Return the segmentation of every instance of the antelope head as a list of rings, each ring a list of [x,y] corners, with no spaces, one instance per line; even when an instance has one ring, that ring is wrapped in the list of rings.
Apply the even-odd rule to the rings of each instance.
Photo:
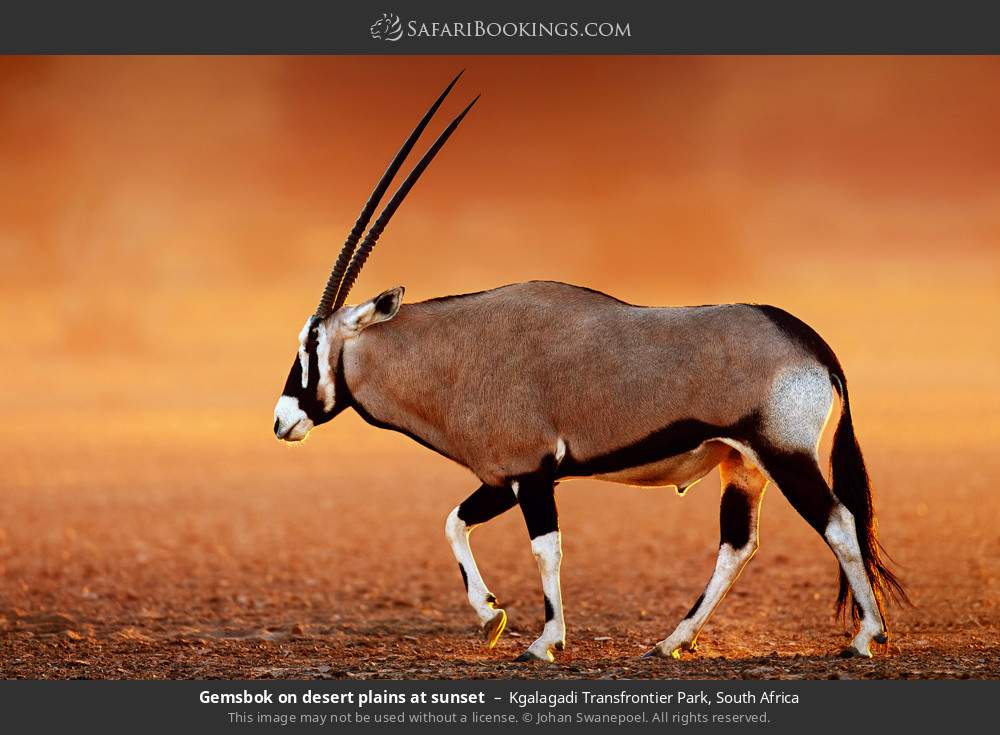
[[[365,329],[395,316],[400,306],[404,290],[401,286],[390,289],[358,305],[345,305],[348,295],[378,238],[407,194],[477,100],[478,96],[446,127],[400,185],[369,230],[365,231],[380,201],[422,132],[460,77],[461,72],[445,89],[417,124],[383,174],[361,212],[333,266],[316,311],[307,319],[299,334],[297,353],[274,412],[274,433],[278,439],[291,442],[303,440],[313,428],[334,418],[347,404],[344,390],[337,391],[340,374],[339,356],[345,342],[355,338]]]

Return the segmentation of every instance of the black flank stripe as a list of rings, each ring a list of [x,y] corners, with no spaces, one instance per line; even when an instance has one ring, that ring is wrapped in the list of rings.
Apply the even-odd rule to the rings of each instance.
[[[605,454],[584,460],[578,460],[568,453],[559,467],[559,476],[586,476],[611,473],[656,462],[692,451],[705,442],[717,438],[729,438],[746,441],[756,436],[759,423],[758,415],[753,413],[730,426],[720,426],[694,419],[682,419],[655,431],[638,441]]]

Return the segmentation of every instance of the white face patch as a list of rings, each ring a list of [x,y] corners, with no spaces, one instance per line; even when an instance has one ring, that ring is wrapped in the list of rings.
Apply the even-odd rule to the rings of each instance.
[[[301,386],[304,390],[308,384],[309,360],[309,356],[305,346],[307,341],[310,329],[312,317],[306,323],[300,332],[298,337],[299,341],[298,356],[301,369]]]
[[[335,400],[335,386],[332,371],[331,363],[332,341],[328,322],[323,322],[316,326],[318,339],[316,353],[319,370],[318,396],[323,402],[325,412],[333,411]]]
[[[303,440],[315,425],[313,423],[299,406],[298,398],[283,395],[278,399],[275,409],[275,432],[277,437],[284,441],[294,442]]]

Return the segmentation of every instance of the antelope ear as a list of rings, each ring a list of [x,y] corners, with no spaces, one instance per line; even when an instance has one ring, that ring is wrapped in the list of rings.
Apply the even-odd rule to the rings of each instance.
[[[372,325],[392,319],[397,313],[401,305],[405,287],[398,286],[387,290],[375,297],[353,308],[344,320],[345,326],[350,330],[356,333]]]

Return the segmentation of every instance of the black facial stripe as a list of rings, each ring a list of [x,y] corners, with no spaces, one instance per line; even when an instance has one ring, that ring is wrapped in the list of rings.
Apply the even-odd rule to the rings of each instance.
[[[311,328],[308,333],[305,345],[305,351],[307,358],[307,383],[304,390],[305,400],[300,399],[300,406],[314,423],[320,423],[325,412],[322,404],[317,397],[317,393],[320,376],[319,367],[317,356],[318,338],[315,328]]]
[[[300,359],[296,356],[291,369],[288,375],[282,391],[282,395],[298,398],[302,390],[301,382],[302,376]]]
[[[308,367],[306,386],[302,387],[302,372],[301,361],[297,355],[288,376],[282,393],[287,396],[296,398],[300,407],[314,425],[319,425],[332,419],[347,405],[341,400],[340,381],[336,382],[335,397],[335,405],[332,411],[327,412],[322,401],[317,396],[320,374],[318,358],[318,335],[315,326],[311,326],[307,334],[304,349],[307,359]],[[339,379],[340,365],[338,356],[338,363],[333,369]]]
[[[465,569],[463,565],[459,562],[458,564],[466,592],[468,592],[469,586],[468,581],[468,577]]]

